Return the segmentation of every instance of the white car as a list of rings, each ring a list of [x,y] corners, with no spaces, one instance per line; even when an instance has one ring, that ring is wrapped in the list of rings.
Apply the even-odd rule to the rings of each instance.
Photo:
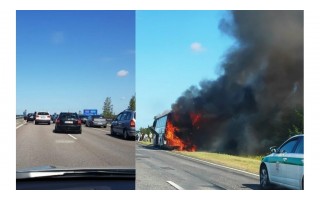
[[[260,167],[260,185],[261,189],[270,189],[273,184],[283,186],[287,188],[294,189],[304,189],[304,135],[297,135],[290,138],[286,141],[278,148],[272,147],[270,148],[272,153],[262,159]]]
[[[50,125],[51,117],[51,115],[47,112],[36,112],[35,117],[35,124],[42,123],[48,123],[46,124]]]

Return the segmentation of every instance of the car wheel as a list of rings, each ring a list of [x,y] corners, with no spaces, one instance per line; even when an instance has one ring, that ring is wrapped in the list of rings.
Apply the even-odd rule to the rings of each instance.
[[[304,190],[304,176],[302,179],[302,190]]]
[[[106,126],[102,126],[105,128],[106,128]]]
[[[86,122],[85,126],[88,127],[88,126]]]
[[[37,125],[39,123],[35,121],[35,125]]]
[[[127,130],[124,130],[123,136],[126,141],[128,138]]]
[[[270,187],[270,182],[269,178],[268,171],[265,165],[262,165],[260,169],[260,188],[264,190],[269,189]]]

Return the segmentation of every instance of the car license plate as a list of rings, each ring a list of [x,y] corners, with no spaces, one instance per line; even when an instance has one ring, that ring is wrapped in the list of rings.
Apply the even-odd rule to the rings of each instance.
[[[46,117],[42,116],[41,115],[41,119],[44,119]]]
[[[65,124],[73,124],[73,121],[65,121]]]

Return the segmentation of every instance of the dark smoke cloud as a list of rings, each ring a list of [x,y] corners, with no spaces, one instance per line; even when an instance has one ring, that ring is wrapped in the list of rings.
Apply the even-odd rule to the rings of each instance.
[[[232,21],[222,20],[219,28],[226,33],[236,38],[237,44],[226,55],[221,67],[224,72],[222,76],[213,81],[202,81],[199,88],[192,86],[171,106],[175,117],[173,122],[180,130],[177,134],[180,138],[192,141],[198,148],[212,151],[236,154],[255,154],[264,152],[270,145],[279,145],[279,142],[288,137],[288,128],[284,127],[285,121],[296,109],[303,109],[303,11],[232,11]],[[196,126],[192,125],[191,113],[201,114],[201,119]]]

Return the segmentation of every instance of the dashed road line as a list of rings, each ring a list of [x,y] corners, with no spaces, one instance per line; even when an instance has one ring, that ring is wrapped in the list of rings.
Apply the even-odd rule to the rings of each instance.
[[[25,122],[22,124],[21,124],[15,128],[17,129],[24,125],[25,124],[27,123]]]
[[[74,143],[76,141],[72,140],[57,140],[55,141],[56,143],[65,144]]]
[[[167,181],[167,183],[168,183],[172,186],[178,190],[183,190],[185,189],[175,183],[171,181]]]
[[[91,128],[97,130],[104,132],[109,132],[110,134],[110,131],[98,129],[99,128]]]
[[[69,134],[68,133],[69,136],[76,140],[77,140],[77,138]]]

